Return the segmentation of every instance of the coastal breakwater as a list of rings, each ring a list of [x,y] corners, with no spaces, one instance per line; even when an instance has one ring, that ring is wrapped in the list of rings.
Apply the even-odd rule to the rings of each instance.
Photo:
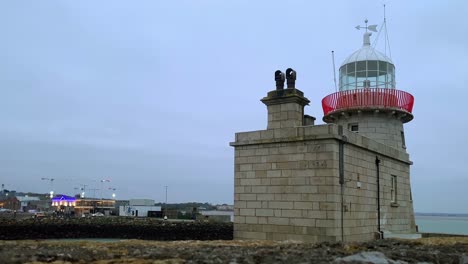
[[[129,239],[158,240],[232,240],[233,236],[233,223],[202,222],[196,222],[166,221],[154,219],[121,218],[117,217],[96,217],[94,218],[54,218],[32,219],[0,219],[0,240],[48,239],[102,238]]]

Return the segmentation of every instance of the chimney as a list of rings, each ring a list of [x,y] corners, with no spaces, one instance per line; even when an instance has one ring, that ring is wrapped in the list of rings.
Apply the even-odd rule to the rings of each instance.
[[[304,106],[309,104],[310,102],[306,97],[305,99],[303,92],[295,88],[296,73],[293,69],[289,68],[286,71],[287,89],[284,89],[285,74],[278,70],[275,72],[276,90],[268,92],[267,96],[260,100],[267,106],[268,112],[268,124],[267,129],[288,128],[296,127],[304,125]]]

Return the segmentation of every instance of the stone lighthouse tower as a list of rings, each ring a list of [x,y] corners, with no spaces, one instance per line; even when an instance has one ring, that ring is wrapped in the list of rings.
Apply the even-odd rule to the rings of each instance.
[[[413,119],[412,110],[415,98],[410,94],[404,91],[396,89],[395,72],[395,66],[390,58],[373,48],[370,41],[371,34],[368,29],[374,31],[376,26],[367,26],[367,19],[366,26],[357,28],[366,30],[363,39],[363,46],[345,59],[339,69],[339,91],[325,97],[322,101],[322,105],[324,113],[323,121],[327,123],[335,123],[376,141],[399,150],[406,149],[403,124]]]
[[[412,110],[414,99],[410,93],[395,89],[395,66],[391,59],[373,48],[370,41],[371,33],[377,27],[366,24],[364,36],[363,47],[349,56],[340,67],[339,91],[326,96],[322,101],[325,125],[315,125],[311,116],[305,115],[306,106],[315,101],[305,97],[304,92],[296,88],[296,72],[289,67],[284,75],[279,69],[274,73],[276,89],[269,91],[261,101],[267,106],[268,118],[266,129],[236,133],[234,142],[229,143],[235,148],[234,167],[234,239],[295,240],[312,242],[329,241],[364,241],[385,237],[409,235],[416,231],[410,181],[410,167],[412,163],[405,147],[403,124],[413,119]],[[287,88],[283,87],[287,80]]]

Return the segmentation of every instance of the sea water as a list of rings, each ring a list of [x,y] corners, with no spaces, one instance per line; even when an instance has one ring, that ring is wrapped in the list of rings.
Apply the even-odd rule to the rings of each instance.
[[[432,233],[455,234],[459,234],[468,235],[468,217],[464,216],[465,217],[457,216],[428,216],[416,215],[415,217],[416,225],[418,225],[419,232],[426,233]]]

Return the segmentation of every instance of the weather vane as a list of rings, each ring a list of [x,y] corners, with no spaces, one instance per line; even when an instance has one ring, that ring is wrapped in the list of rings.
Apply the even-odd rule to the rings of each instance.
[[[367,19],[363,22],[365,22],[366,26],[361,26],[359,25],[355,27],[358,30],[363,29],[361,28],[366,29],[366,33],[367,31],[367,30],[375,32],[377,32],[377,25],[367,25],[368,21]]]
[[[368,32],[368,30],[370,31],[377,32],[377,25],[367,25],[368,21],[367,19],[363,22],[365,22],[365,26],[361,26],[359,25],[355,27],[356,29],[361,30],[359,29],[364,29],[366,30],[363,37],[363,45],[366,46],[370,46],[370,36],[373,34],[370,32]]]

